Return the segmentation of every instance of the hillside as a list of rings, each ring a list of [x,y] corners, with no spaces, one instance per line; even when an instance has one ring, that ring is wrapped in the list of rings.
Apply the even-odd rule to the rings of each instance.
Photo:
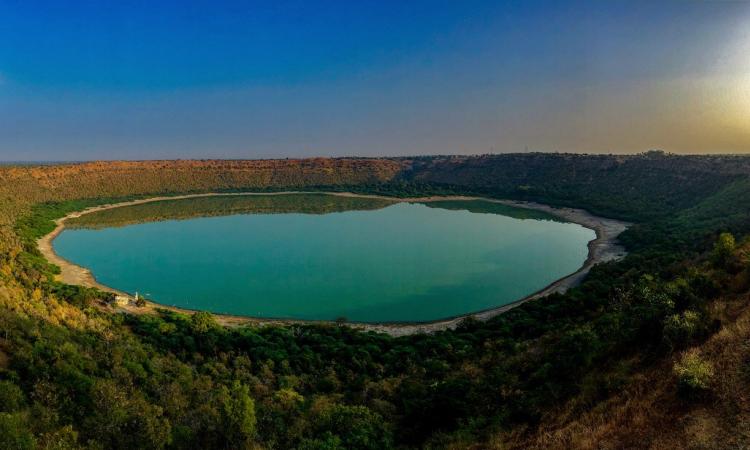
[[[735,414],[746,414],[743,393],[749,266],[745,238],[750,231],[750,157],[677,156],[651,153],[631,156],[533,154],[462,157],[240,161],[183,161],[107,162],[46,166],[0,167],[0,373],[0,448],[291,448],[310,449],[600,447],[706,448],[750,445],[750,430],[743,422],[717,427]],[[473,194],[573,206],[637,223],[622,238],[631,253],[624,261],[597,266],[578,289],[529,303],[484,323],[469,319],[455,331],[396,338],[334,326],[310,325],[221,328],[208,313],[123,316],[100,305],[97,291],[54,282],[54,270],[39,256],[34,240],[51,229],[53,219],[86,206],[137,197],[198,192],[297,189],[356,190],[390,195]],[[157,218],[167,214],[155,205],[144,208],[144,216]],[[649,414],[636,414],[635,407],[648,408]]]
[[[518,199],[528,199],[556,205],[584,207],[593,212],[618,218],[641,221],[668,215],[692,205],[722,188],[729,181],[750,175],[750,158],[735,156],[679,156],[654,152],[638,155],[525,154],[489,155],[477,157],[432,157],[409,160],[409,167],[399,175],[406,182],[444,185]]]
[[[750,308],[748,291],[750,287],[750,239],[736,248],[729,273],[721,275],[721,281],[731,288],[703,306],[711,324],[710,330],[692,328],[691,333],[676,336],[673,332],[665,335],[665,345],[673,347],[676,337],[683,339],[697,333],[703,335],[691,346],[681,345],[660,353],[658,358],[633,373],[623,374],[624,365],[602,368],[601,375],[618,383],[618,388],[607,392],[584,392],[548,412],[534,433],[515,432],[495,438],[506,443],[507,448],[534,449],[665,448],[725,449],[745,447],[748,441],[750,411],[748,382],[750,355]],[[702,269],[708,271],[715,270],[709,262]],[[650,355],[635,355],[635,359]],[[686,373],[682,367],[690,368]]]

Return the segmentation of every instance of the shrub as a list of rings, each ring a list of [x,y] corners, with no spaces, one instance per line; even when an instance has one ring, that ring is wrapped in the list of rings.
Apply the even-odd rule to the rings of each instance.
[[[194,332],[201,333],[206,333],[211,330],[218,328],[219,326],[214,317],[210,312],[201,311],[193,314],[190,319],[191,323],[191,327]]]
[[[392,437],[387,425],[381,416],[364,406],[352,406],[337,404],[324,411],[318,421],[318,434],[326,437],[325,445],[318,446],[317,448],[337,448],[340,441],[342,448],[373,449],[386,449],[393,448]],[[332,435],[337,439],[331,439]]]
[[[666,345],[671,349],[678,348],[687,344],[693,339],[704,331],[704,326],[702,322],[700,314],[694,311],[689,310],[679,314],[673,314],[666,317],[664,321],[663,338]]]
[[[25,417],[19,414],[11,414],[2,412],[0,415],[0,450],[17,450],[32,449],[36,448],[36,441],[32,433],[26,423]]]
[[[223,424],[223,434],[226,441],[226,448],[249,448],[256,431],[256,421],[255,402],[250,396],[248,387],[242,384],[238,381],[234,381],[230,388],[223,387],[220,396],[222,400]]]
[[[10,413],[15,412],[21,409],[25,403],[25,398],[23,392],[17,385],[10,381],[2,380],[4,381],[0,381],[0,412],[6,412]]]
[[[721,233],[715,245],[712,253],[712,257],[714,264],[720,267],[726,267],[728,264],[736,248],[736,244],[734,236],[730,233]]]
[[[321,438],[311,439],[304,439],[300,445],[299,450],[342,450],[346,449],[342,445],[340,437],[334,435],[327,431]]]
[[[711,382],[714,376],[714,369],[712,364],[701,357],[697,350],[690,350],[683,355],[680,361],[674,365],[674,372],[678,379],[678,386],[681,392],[689,396],[704,393],[709,390]]]

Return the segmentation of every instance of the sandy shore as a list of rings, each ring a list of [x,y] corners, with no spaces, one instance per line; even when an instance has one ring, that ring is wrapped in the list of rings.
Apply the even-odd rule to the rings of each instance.
[[[589,255],[583,266],[579,270],[520,300],[503,306],[440,321],[421,323],[368,324],[350,323],[346,325],[359,329],[382,332],[395,336],[400,336],[418,333],[429,333],[454,328],[465,318],[470,316],[480,320],[487,320],[528,301],[534,300],[555,293],[563,293],[581,282],[595,264],[621,259],[625,256],[625,249],[618,243],[617,238],[630,224],[626,222],[595,216],[584,210],[571,208],[556,208],[536,203],[463,196],[440,196],[405,198],[395,198],[382,196],[348,193],[324,193],[329,195],[384,199],[396,202],[426,202],[452,200],[480,200],[546,212],[568,221],[579,224],[596,231],[596,238],[588,243]],[[52,263],[60,267],[61,272],[56,279],[65,283],[97,288],[103,291],[111,292],[124,296],[129,295],[97,282],[89,270],[65,260],[55,253],[52,244],[53,240],[63,231],[66,220],[99,211],[115,208],[160,201],[213,196],[261,195],[321,194],[321,192],[289,191],[273,193],[208,193],[166,197],[156,197],[113,204],[102,205],[71,213],[55,221],[56,227],[52,232],[37,241],[38,247],[42,254]],[[217,321],[227,326],[304,323],[312,323],[305,321],[264,319],[216,314]],[[131,301],[130,305],[118,307],[120,311],[136,314],[146,314],[153,313],[158,309],[167,309],[187,313],[194,311],[149,302],[143,307],[136,307]]]

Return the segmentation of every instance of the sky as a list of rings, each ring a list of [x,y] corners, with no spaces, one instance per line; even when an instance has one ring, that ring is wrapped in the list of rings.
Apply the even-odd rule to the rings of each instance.
[[[265,158],[321,156],[383,156],[429,154],[468,154],[537,151],[632,153],[656,148],[677,153],[750,153],[750,1],[639,0],[541,1],[418,0],[402,1],[190,1],[123,0],[119,2],[0,0],[0,160],[170,159],[175,158]]]

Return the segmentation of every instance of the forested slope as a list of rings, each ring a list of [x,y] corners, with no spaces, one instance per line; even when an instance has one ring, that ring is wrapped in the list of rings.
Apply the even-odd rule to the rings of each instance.
[[[630,395],[643,400],[639,384],[648,376],[673,403],[659,415],[711,407],[721,419],[734,407],[726,380],[740,380],[744,364],[709,358],[702,345],[723,356],[732,352],[721,346],[742,341],[745,331],[733,322],[744,314],[749,276],[747,248],[750,157],[683,157],[652,153],[637,156],[531,155],[325,160],[126,162],[0,168],[0,448],[349,448],[588,447],[633,445],[618,423],[573,423],[573,417],[593,417]],[[217,326],[210,315],[121,316],[97,306],[98,292],[59,284],[36,250],[33,241],[51,228],[51,219],[89,205],[139,196],[216,191],[300,189],[354,190],[395,195],[453,193],[523,199],[584,208],[638,222],[623,238],[632,253],[622,262],[597,266],[579,288],[522,306],[484,323],[467,320],[459,329],[433,335],[398,338],[354,331],[344,326],[275,326],[228,329]],[[750,430],[739,424],[731,432],[700,435],[721,444],[730,433],[737,445],[748,444]],[[640,443],[684,449],[685,440],[665,441],[644,428]],[[647,419],[668,428],[670,422],[656,416]],[[732,340],[717,338],[735,329]]]
[[[750,176],[750,158],[738,156],[680,156],[654,152],[644,154],[620,156],[602,155],[550,154],[545,153],[493,155],[474,157],[429,157],[409,160],[409,167],[399,175],[404,181],[452,186],[461,189],[469,189],[505,197],[534,200],[557,205],[584,207],[595,213],[631,220],[643,221],[670,214],[695,204],[723,187],[728,181]]]

